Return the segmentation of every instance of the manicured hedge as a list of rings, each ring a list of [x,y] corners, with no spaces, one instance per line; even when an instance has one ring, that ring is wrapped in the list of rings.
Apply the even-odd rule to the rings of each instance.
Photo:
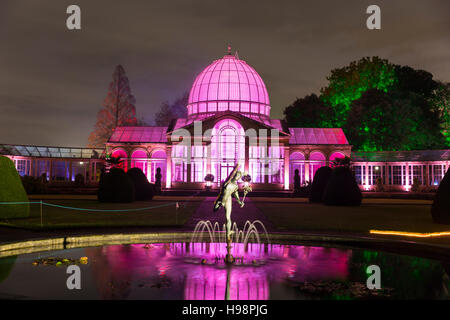
[[[431,210],[432,217],[434,222],[439,223],[450,224],[450,168],[446,173],[438,188],[437,192],[435,196]]]
[[[135,200],[135,192],[133,183],[130,177],[121,169],[113,168],[107,173],[105,173],[99,183],[98,200],[102,202],[131,202]]]
[[[20,177],[14,165],[13,161],[6,157],[0,155],[0,202],[27,202],[29,201]],[[9,218],[17,218],[28,217],[30,213],[30,209],[29,204],[0,204],[0,219]]]
[[[135,191],[135,200],[141,201],[152,200],[154,193],[154,185],[149,183],[145,175],[140,168],[133,168],[129,170],[128,169],[127,174],[133,182]]]
[[[48,191],[47,185],[42,181],[42,177],[34,178],[36,177],[28,176],[23,176],[22,178],[21,176],[22,183],[24,187],[27,194],[46,194]]]
[[[360,206],[362,198],[362,194],[350,169],[346,167],[338,167],[334,169],[325,189],[323,200],[324,204],[328,205],[351,206]]]
[[[328,182],[331,176],[333,169],[327,166],[324,166],[319,168],[314,176],[313,182],[311,188],[309,199],[310,202],[314,202],[318,203],[323,201],[323,195]]]

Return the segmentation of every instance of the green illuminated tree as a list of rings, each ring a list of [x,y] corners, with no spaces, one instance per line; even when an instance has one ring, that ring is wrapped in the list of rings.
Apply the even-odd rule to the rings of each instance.
[[[315,94],[312,94],[300,99],[297,98],[295,101],[284,110],[285,119],[289,127],[302,127],[306,128],[323,127],[334,127],[335,121],[334,111],[331,107],[327,105]]]
[[[366,57],[356,61],[351,62],[350,65],[332,70],[330,76],[326,78],[329,82],[327,87],[321,89],[321,99],[327,104],[331,105],[335,109],[336,125],[340,127],[345,123],[352,102],[360,98],[364,92],[370,89],[377,89],[381,91],[387,92],[393,87],[397,80],[395,72],[395,66],[384,59],[377,57]]]
[[[429,101],[433,109],[439,113],[439,116],[442,121],[441,126],[441,133],[445,136],[446,140],[446,147],[449,148],[450,146],[450,83],[446,83],[438,82],[437,87],[430,98]]]
[[[439,126],[440,120],[438,114],[429,109],[426,100],[421,96],[417,94],[394,91],[389,93],[374,89],[365,92],[360,99],[353,102],[345,125],[344,130],[349,140],[356,150],[367,151],[427,149],[435,149],[442,148],[445,140],[440,132]]]

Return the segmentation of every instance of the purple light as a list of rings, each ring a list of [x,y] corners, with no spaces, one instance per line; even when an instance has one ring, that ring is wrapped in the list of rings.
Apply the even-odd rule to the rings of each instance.
[[[226,55],[222,59],[216,60],[202,71],[196,78],[190,92],[188,103],[188,114],[191,115],[202,113],[224,111],[229,110],[244,113],[260,114],[265,116],[269,116],[270,110],[270,103],[268,93],[265,85],[262,79],[257,72],[244,61],[232,55]]]

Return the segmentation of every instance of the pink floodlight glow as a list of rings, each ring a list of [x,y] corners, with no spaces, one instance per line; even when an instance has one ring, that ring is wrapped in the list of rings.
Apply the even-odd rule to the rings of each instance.
[[[265,85],[262,79],[256,71],[244,61],[233,55],[227,54],[222,59],[216,60],[202,71],[196,78],[190,92],[187,106],[189,115],[199,114],[207,112],[226,111],[228,110],[243,113],[249,113],[269,116],[270,110],[270,103],[268,93]]]

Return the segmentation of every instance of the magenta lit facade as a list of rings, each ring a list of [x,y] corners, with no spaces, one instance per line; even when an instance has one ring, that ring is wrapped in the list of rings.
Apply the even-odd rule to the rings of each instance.
[[[329,164],[332,158],[350,156],[351,148],[341,128],[288,128],[283,120],[270,118],[270,104],[269,95],[264,81],[254,69],[235,55],[228,53],[223,58],[216,60],[208,66],[195,78],[189,95],[186,118],[175,119],[168,127],[120,127],[116,129],[107,144],[108,152],[126,159],[125,168],[137,166],[143,170],[151,183],[155,181],[155,171],[158,166],[163,170],[163,183],[166,188],[193,189],[202,189],[205,185],[204,177],[208,174],[215,176],[211,187],[218,187],[231,171],[235,164],[239,163],[243,171],[251,176],[253,189],[278,190],[293,189],[293,176],[296,169],[300,170],[301,184],[312,180],[315,173],[320,166]],[[192,138],[192,144],[186,145],[172,139],[178,132],[188,132]],[[252,144],[247,133],[253,129],[258,135],[258,145]],[[194,129],[196,121],[201,121],[203,129],[199,132]],[[267,136],[259,135],[260,130],[267,131]],[[272,131],[278,132],[275,138],[270,135]],[[205,135],[209,130],[210,136]]]

